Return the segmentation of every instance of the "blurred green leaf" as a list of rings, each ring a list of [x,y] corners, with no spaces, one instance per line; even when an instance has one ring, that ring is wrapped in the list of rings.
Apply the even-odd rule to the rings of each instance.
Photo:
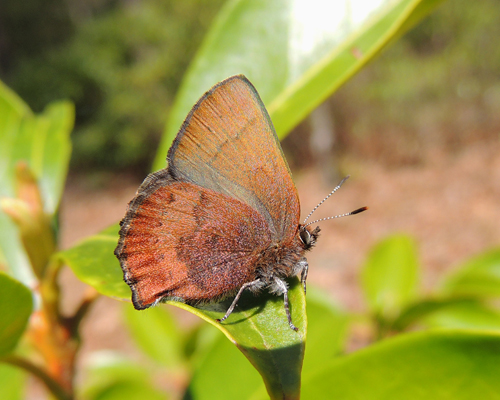
[[[339,358],[325,366],[323,370],[303,382],[302,393],[302,400],[315,399],[393,399],[418,400],[426,398],[433,399],[500,399],[500,381],[498,377],[498,354],[500,354],[500,336],[495,334],[460,331],[439,331],[402,335],[376,344],[345,357]]]
[[[7,183],[13,176],[8,177],[9,168],[12,169],[12,163],[11,159],[13,155],[16,141],[16,137],[19,131],[23,118],[33,118],[34,116],[29,108],[16,93],[9,89],[4,83],[0,81],[0,138],[2,145],[0,148],[0,181]],[[13,193],[13,186],[2,185],[0,188],[2,194]]]
[[[125,320],[131,334],[138,346],[149,356],[160,364],[172,368],[181,368],[183,363],[182,350],[182,341],[181,332],[178,328],[176,322],[169,311],[163,307],[155,307],[139,312],[133,308],[132,304],[127,304],[124,308]]]
[[[191,381],[183,400],[195,399],[198,400],[207,400],[216,399],[220,400],[245,399],[249,399],[251,394],[258,388],[263,386],[261,378],[258,373],[233,344],[226,339],[223,335],[219,334],[212,346],[205,354],[195,370]]]
[[[466,328],[471,329],[498,329],[499,316],[497,311],[479,299],[491,297],[498,297],[500,293],[500,249],[493,249],[474,257],[467,261],[460,267],[456,268],[452,274],[445,279],[440,291],[440,298],[428,299],[409,305],[393,323],[393,328],[397,330],[405,329],[413,324],[423,324],[433,327]]]
[[[413,0],[383,1],[359,7],[343,2],[272,0],[238,0],[228,2],[219,14],[184,78],[182,85],[169,117],[163,139],[154,164],[154,170],[164,168],[167,151],[188,112],[202,94],[219,81],[236,74],[245,74],[256,87],[269,111],[279,137],[283,137],[295,126],[384,47],[392,39],[431,11],[440,2],[436,0]]]
[[[100,352],[92,355],[87,375],[87,380],[84,385],[84,398],[91,400],[141,400],[146,399],[157,400],[164,400],[168,397],[153,386],[150,372],[139,365],[133,363],[128,360],[109,352]]]
[[[196,325],[188,331],[184,338],[183,345],[183,350],[185,358],[188,359],[190,366],[197,366],[200,361],[204,359],[206,352],[210,350],[219,336],[219,331],[208,324],[201,323]]]
[[[54,214],[59,203],[67,171],[71,148],[69,136],[73,126],[74,116],[73,106],[67,102],[58,102],[50,104],[43,113],[36,116],[32,114],[27,105],[17,96],[0,82],[0,197],[15,197],[14,169],[19,161],[26,162],[38,181],[42,194],[45,211],[50,215]],[[4,213],[0,211],[0,251],[5,259],[4,269],[8,270],[18,279],[28,285],[35,280],[30,270],[30,266],[18,236],[17,228]]]
[[[454,273],[445,280],[443,287],[443,292],[448,295],[459,296],[490,297],[500,297],[500,249],[493,249],[472,258],[456,269]]]
[[[0,272],[0,356],[6,355],[14,349],[18,341],[26,328],[27,323],[32,311],[33,304],[32,295],[29,289],[19,282],[4,273]]]
[[[307,293],[307,308],[308,332],[303,370],[304,377],[309,375],[329,361],[343,352],[346,342],[349,319],[347,314],[334,304],[330,296],[313,287],[309,286]]]
[[[114,255],[114,251],[118,242],[118,235],[119,227],[114,224],[97,235],[91,236],[75,246],[67,250],[58,253],[57,257],[70,267],[78,278],[83,282],[95,288],[96,290],[105,295],[122,299],[131,299],[131,294],[130,289],[123,280],[123,274],[118,261]]]
[[[12,176],[7,174],[12,174],[11,158],[16,138],[23,116],[28,118],[32,117],[31,109],[12,91],[0,81],[0,197],[9,196],[13,197],[14,193],[12,185]],[[30,270],[30,266],[28,258],[22,249],[22,245],[17,234],[17,229],[15,225],[7,215],[0,210],[0,262],[1,260],[0,270],[8,270],[12,268],[15,277],[23,282],[27,284],[33,282],[34,277]]]
[[[0,364],[0,398],[3,400],[20,400],[25,399],[24,392],[26,381],[26,375],[21,369],[13,367],[9,365],[5,364]]]
[[[87,370],[85,387],[88,392],[91,392],[97,388],[100,390],[100,388],[122,381],[138,381],[148,380],[148,371],[138,364],[134,363],[120,354],[109,351],[98,351],[90,355],[86,366]]]
[[[447,328],[500,331],[500,312],[494,308],[480,302],[471,300],[472,301],[464,301],[449,305],[427,315],[423,320],[424,324],[432,328]]]
[[[136,382],[132,383],[126,382],[120,382],[105,388],[94,396],[92,400],[142,400],[146,399],[151,400],[167,400],[167,395],[156,389],[144,383],[140,383]]]
[[[67,171],[71,148],[69,137],[73,126],[74,118],[74,112],[73,105],[68,102],[57,102],[49,105],[41,115],[33,116],[30,112],[17,119],[11,115],[15,113],[12,109],[0,110],[1,115],[8,113],[9,124],[3,124],[0,134],[1,151],[0,156],[2,160],[0,174],[1,187],[0,192],[2,196],[13,196],[15,192],[13,177],[15,165],[19,161],[25,161],[38,179],[43,197],[45,211],[51,215],[55,212],[59,203]]]
[[[16,127],[21,117],[25,115],[32,115],[32,112],[19,96],[1,81],[0,82],[0,132],[9,132],[11,129]],[[3,169],[3,163],[8,160],[0,158],[0,162],[2,166],[0,170]]]
[[[372,248],[361,274],[362,287],[370,307],[373,312],[386,318],[394,317],[414,296],[417,288],[418,278],[418,270],[416,249],[413,240],[409,237],[402,235],[396,235],[383,240]]]
[[[44,129],[44,134],[43,143],[38,137],[36,140],[39,150],[44,150],[36,156],[36,160],[33,160],[33,164],[37,163],[39,167],[39,180],[42,193],[44,197],[44,202],[45,210],[51,214],[55,213],[59,205],[63,191],[68,170],[71,153],[71,146],[70,135],[72,131],[74,123],[74,105],[66,100],[49,104],[44,111],[44,113],[39,115],[38,136]]]
[[[429,316],[444,309],[445,310],[451,307],[458,306],[464,303],[466,304],[475,301],[467,298],[431,298],[418,301],[409,305],[401,311],[400,315],[395,319],[391,325],[391,329],[398,331],[404,330],[414,325],[421,324]]]

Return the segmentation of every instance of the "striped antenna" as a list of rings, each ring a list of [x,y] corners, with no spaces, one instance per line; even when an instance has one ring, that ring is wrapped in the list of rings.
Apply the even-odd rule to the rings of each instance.
[[[306,222],[317,209],[331,196],[337,191],[350,176],[349,175],[344,178],[341,181],[319,204],[315,207],[313,209],[305,219],[303,222],[303,226]],[[311,224],[318,221],[314,221],[306,225],[306,226]],[[333,218],[335,217],[331,217],[329,218]]]
[[[343,214],[340,215],[323,218],[314,221],[302,226],[308,226],[317,222],[324,221],[337,218],[345,217],[350,215],[354,215],[362,212],[368,209],[368,207],[362,207],[353,211]]]

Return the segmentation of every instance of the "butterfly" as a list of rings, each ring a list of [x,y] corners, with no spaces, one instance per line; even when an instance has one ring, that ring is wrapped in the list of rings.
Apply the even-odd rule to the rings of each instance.
[[[305,292],[308,267],[305,255],[316,243],[320,230],[300,223],[300,203],[295,185],[270,118],[254,86],[241,74],[218,83],[203,95],[188,114],[167,155],[168,167],[149,175],[140,186],[121,223],[120,238],[115,253],[120,262],[125,281],[131,288],[134,308],[141,310],[167,300],[179,301],[195,306],[236,296],[221,321],[230,316],[244,290],[258,292],[264,289],[283,297],[289,326],[296,331],[289,311],[287,277],[300,274]],[[364,208],[347,214],[360,213]]]

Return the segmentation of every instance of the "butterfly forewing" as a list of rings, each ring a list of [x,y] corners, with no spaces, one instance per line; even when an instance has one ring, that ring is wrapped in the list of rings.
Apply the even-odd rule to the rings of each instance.
[[[202,97],[192,110],[184,123],[168,155],[169,171],[174,178],[188,181],[244,202],[254,209],[267,221],[273,242],[289,241],[297,232],[300,210],[297,192],[270,118],[255,89],[244,76],[234,76],[215,86]]]

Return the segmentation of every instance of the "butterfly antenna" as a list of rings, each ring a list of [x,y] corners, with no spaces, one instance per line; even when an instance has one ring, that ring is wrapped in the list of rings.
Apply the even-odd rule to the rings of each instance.
[[[324,221],[337,218],[345,217],[350,215],[354,215],[362,212],[368,209],[368,207],[362,207],[353,211],[343,214],[340,215],[323,218],[310,222],[307,224],[302,226],[308,226],[315,223],[322,221]]]
[[[331,196],[337,191],[350,176],[349,175],[344,178],[341,181],[322,201],[315,207],[313,209],[305,219],[303,223],[303,226],[306,222],[317,209]],[[306,226],[311,224],[318,221],[314,221],[306,225]],[[346,215],[349,215],[353,213],[350,213]],[[331,217],[329,218],[333,218],[335,217]],[[341,216],[336,216],[339,217]]]

